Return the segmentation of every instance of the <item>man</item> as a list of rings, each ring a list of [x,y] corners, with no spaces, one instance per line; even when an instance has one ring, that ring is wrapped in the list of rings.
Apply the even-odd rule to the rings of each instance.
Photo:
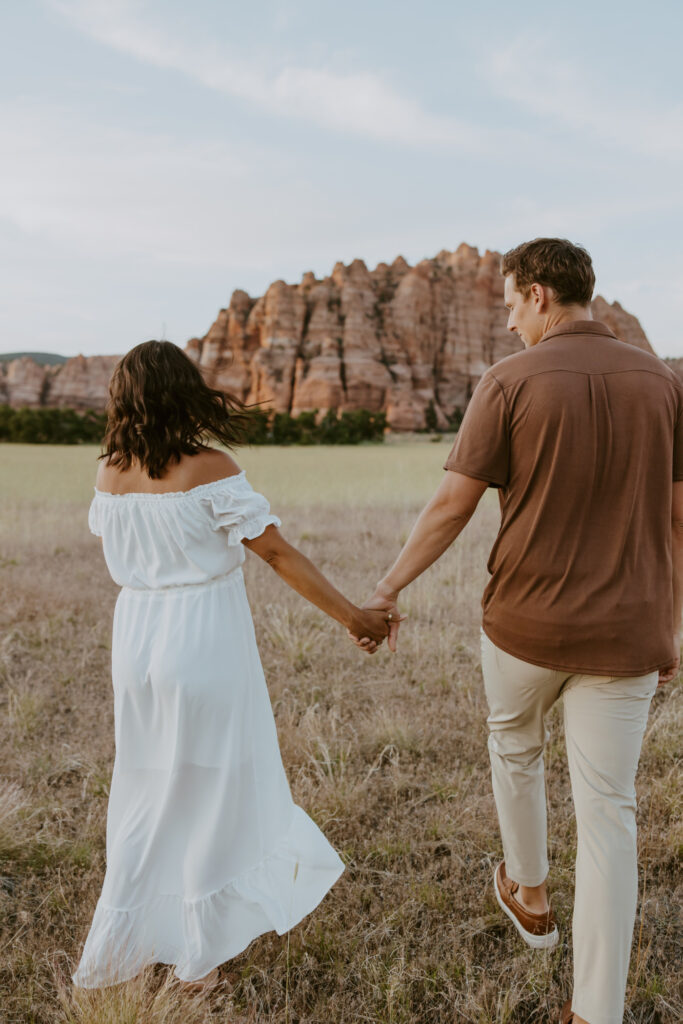
[[[502,522],[487,565],[491,576],[483,597],[482,666],[489,709],[489,744],[494,793],[505,854],[494,875],[495,896],[525,942],[535,948],[550,948],[559,937],[547,897],[546,819],[543,762],[545,713],[562,694],[567,748],[578,835],[573,926],[574,988],[560,1015],[564,1024],[621,1024],[637,896],[635,775],[650,702],[657,685],[673,679],[679,668],[683,550],[683,388],[674,373],[655,356],[619,341],[605,325],[592,320],[590,304],[595,280],[589,253],[565,240],[540,238],[520,245],[502,257],[508,328],[519,335],[526,348],[498,362],[480,379],[445,467],[446,477],[418,519],[399,557],[367,606],[386,609],[395,616],[389,646],[395,649],[399,620],[398,593],[444,553],[468,521],[487,486],[500,489]],[[376,645],[360,641],[371,652]]]

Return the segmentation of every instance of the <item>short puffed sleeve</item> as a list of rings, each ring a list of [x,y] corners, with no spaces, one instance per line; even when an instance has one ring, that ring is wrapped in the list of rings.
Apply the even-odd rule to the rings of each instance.
[[[98,537],[102,537],[101,518],[101,504],[96,494],[90,505],[88,517],[88,525],[91,533]]]
[[[281,520],[270,512],[269,502],[263,495],[253,490],[243,471],[236,475],[217,482],[218,486],[212,487],[209,496],[214,530],[226,529],[228,545],[235,546],[245,540],[254,539],[262,533],[268,525],[281,526]]]

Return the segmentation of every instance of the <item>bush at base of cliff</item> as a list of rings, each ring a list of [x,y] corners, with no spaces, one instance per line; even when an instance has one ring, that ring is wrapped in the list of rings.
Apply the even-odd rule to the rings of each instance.
[[[382,442],[386,426],[386,416],[383,412],[375,413],[365,409],[345,411],[338,415],[337,410],[331,409],[316,423],[318,410],[305,411],[295,417],[288,413],[275,413],[253,408],[250,412],[250,424],[247,431],[247,444],[298,445],[327,444],[355,444],[365,441]]]
[[[43,444],[48,443],[61,444],[100,443],[105,432],[106,414],[93,411],[81,413],[69,408],[12,408],[3,404],[0,408],[0,441]]]
[[[343,412],[340,416],[332,409],[316,424],[317,410],[305,411],[294,417],[287,413],[275,413],[254,407],[250,412],[245,442],[252,445],[270,444],[275,445],[355,444],[365,441],[382,441],[386,427],[385,413],[374,413],[363,409]],[[68,408],[15,408],[0,404],[0,441],[42,444],[58,444],[101,443],[106,429],[106,414],[93,411],[80,413]]]

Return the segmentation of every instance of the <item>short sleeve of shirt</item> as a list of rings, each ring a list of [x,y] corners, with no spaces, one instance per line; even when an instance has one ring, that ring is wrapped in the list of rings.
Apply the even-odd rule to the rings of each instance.
[[[91,533],[98,537],[102,537],[101,519],[100,512],[100,503],[96,494],[89,507],[88,522],[89,528]]]
[[[509,415],[504,393],[500,384],[491,372],[487,371],[478,384],[468,406],[453,447],[443,469],[454,471],[497,487],[504,487],[508,484],[510,449],[509,426]],[[681,449],[683,462],[683,444]]]
[[[683,481],[683,408],[679,408],[679,413],[674,432],[673,457],[673,482]]]
[[[211,509],[213,530],[225,530],[228,545],[234,546],[245,540],[252,540],[261,535],[268,525],[281,526],[281,520],[270,512],[269,502],[263,495],[253,490],[243,471],[239,473],[215,482],[216,487],[210,487],[207,495]]]

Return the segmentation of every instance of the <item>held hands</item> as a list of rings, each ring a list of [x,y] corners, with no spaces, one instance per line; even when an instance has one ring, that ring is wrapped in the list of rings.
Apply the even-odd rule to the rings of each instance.
[[[366,645],[372,647],[373,653],[386,637],[390,635],[390,627],[391,623],[388,619],[387,612],[383,610],[372,610],[367,608],[357,608],[352,624],[346,632],[359,646],[363,645],[363,649],[366,649]],[[357,639],[362,636],[362,641]]]
[[[368,628],[360,628],[355,626],[347,631],[349,638],[362,650],[370,654],[375,653],[381,643],[384,636],[388,636],[388,645],[391,652],[396,652],[398,631],[401,623],[408,617],[400,613],[397,604],[398,592],[391,591],[379,584],[374,595],[365,604],[360,614],[375,616],[379,614],[384,625],[384,631],[379,641]],[[374,618],[371,622],[377,622]]]

